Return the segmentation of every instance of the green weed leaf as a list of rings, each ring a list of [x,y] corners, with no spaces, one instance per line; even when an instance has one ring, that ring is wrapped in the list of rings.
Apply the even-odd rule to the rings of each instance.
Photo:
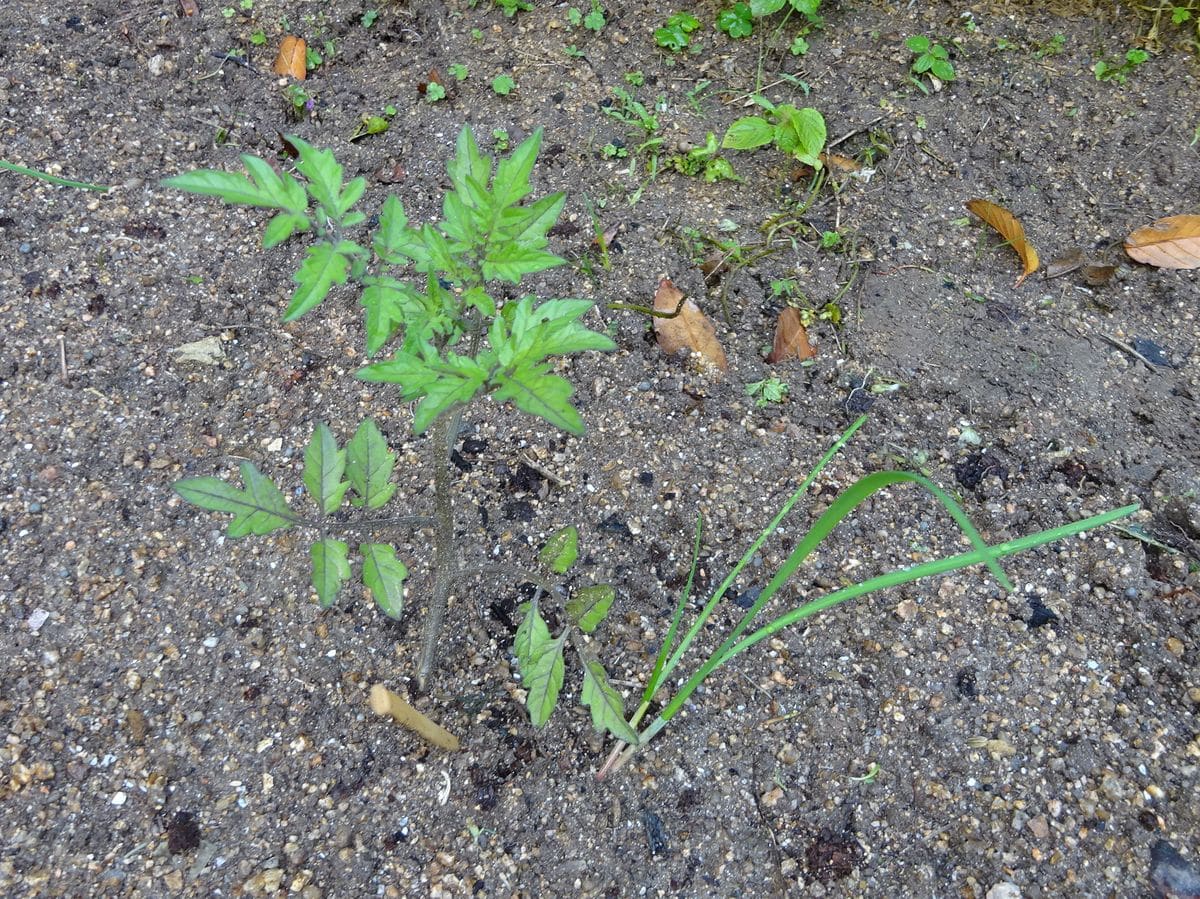
[[[307,216],[284,212],[275,216],[268,224],[263,234],[262,245],[266,250],[285,241],[297,232],[304,232],[309,230],[311,223]]]
[[[523,671],[529,667],[537,656],[542,654],[547,646],[553,642],[546,624],[540,613],[538,605],[535,601],[519,606],[523,616],[514,638],[514,653],[517,658],[519,668]]]
[[[173,488],[182,498],[196,506],[213,511],[233,513],[235,517],[227,526],[227,536],[237,538],[250,534],[263,535],[294,526],[298,518],[289,508],[282,492],[250,462],[241,462],[240,471],[246,489],[239,489],[216,477],[198,477],[177,482]]]
[[[549,643],[541,654],[535,656],[527,670],[522,670],[522,678],[527,690],[526,704],[533,727],[542,727],[548,720],[556,705],[564,681],[564,666],[563,651],[564,637],[561,636]]]
[[[333,605],[344,582],[350,575],[351,571],[348,559],[348,547],[345,542],[331,538],[325,538],[313,543],[310,549],[312,564],[312,584],[317,594],[322,608],[328,608]]]
[[[386,441],[379,429],[372,420],[366,419],[359,425],[354,436],[347,446],[347,460],[346,475],[357,496],[351,498],[351,503],[357,507],[379,508],[390,499],[397,486],[389,481],[397,458],[388,448]]]
[[[819,158],[825,146],[827,135],[826,123],[822,115],[818,110],[808,107],[801,109],[788,105],[780,105],[775,111],[780,120],[776,136],[776,146],[782,151],[789,154],[815,169],[821,168],[822,164]]]
[[[543,419],[555,427],[573,434],[581,435],[584,430],[581,416],[568,401],[574,390],[572,385],[563,378],[548,373],[550,366],[544,363],[536,365],[522,365],[510,372],[502,372],[495,375],[494,382],[499,386],[494,395],[496,401],[512,401],[521,410]]]
[[[409,572],[402,561],[396,559],[394,548],[386,544],[366,543],[359,546],[363,559],[362,578],[365,586],[370,589],[377,605],[385,614],[394,619],[398,619],[402,615],[404,598],[403,586]]]
[[[305,259],[293,279],[298,285],[284,314],[283,321],[288,322],[301,317],[321,302],[335,284],[345,284],[348,277],[351,257],[363,253],[363,249],[351,241],[342,241],[335,245],[323,242],[314,244],[307,248]]]
[[[761,17],[773,14],[783,8],[787,0],[750,0],[750,6],[752,14],[756,17]]]
[[[373,246],[377,255],[385,262],[391,265],[400,265],[412,262],[419,264],[428,262],[428,254],[423,243],[420,230],[409,227],[407,217],[402,204],[394,195],[389,195],[385,201],[380,213],[379,225]]]
[[[572,525],[563,528],[553,533],[539,553],[539,561],[557,574],[562,575],[571,568],[578,556],[578,532],[576,527]]]
[[[523,246],[513,243],[505,243],[489,251],[480,268],[484,278],[490,280],[501,280],[515,284],[519,283],[523,276],[565,264],[565,260],[548,252]]]
[[[316,148],[300,138],[289,135],[288,140],[299,152],[295,167],[306,178],[308,191],[329,217],[340,218],[344,211],[340,206],[340,196],[342,192],[342,166],[338,164],[331,150]]]
[[[594,728],[598,731],[607,731],[620,740],[633,746],[638,744],[638,735],[625,720],[622,696],[611,684],[601,663],[595,659],[585,659],[584,677],[581,695],[581,702],[590,708]]]
[[[320,423],[315,429],[304,456],[305,463],[302,479],[310,495],[324,514],[329,515],[336,511],[350,485],[348,481],[343,480],[346,467],[345,451],[340,449],[335,438],[326,424]]]
[[[722,148],[726,149],[745,150],[753,149],[770,144],[775,138],[776,130],[774,126],[764,118],[757,116],[749,116],[738,119],[731,124],[722,141]]]
[[[615,599],[615,589],[609,584],[596,584],[577,590],[566,604],[566,612],[571,621],[585,633],[592,633],[608,614]]]

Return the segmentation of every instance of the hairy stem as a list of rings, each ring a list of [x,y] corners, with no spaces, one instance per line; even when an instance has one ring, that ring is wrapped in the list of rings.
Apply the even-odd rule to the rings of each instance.
[[[436,522],[436,532],[434,554],[435,578],[423,629],[417,669],[418,688],[424,690],[437,661],[437,653],[442,632],[450,589],[457,573],[458,565],[454,543],[454,521],[450,482],[449,455],[461,423],[462,411],[460,407],[438,417],[433,426],[431,453],[435,477],[434,515]]]

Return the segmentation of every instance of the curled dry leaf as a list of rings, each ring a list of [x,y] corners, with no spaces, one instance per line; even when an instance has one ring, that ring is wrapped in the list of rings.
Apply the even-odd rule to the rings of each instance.
[[[299,81],[305,80],[306,74],[306,42],[301,38],[291,35],[287,35],[283,39],[277,56],[273,65],[273,72],[282,76],[289,76]]]
[[[1027,241],[1022,225],[1008,210],[987,200],[973,199],[964,204],[968,210],[996,230],[1017,253],[1023,263],[1024,269],[1014,286],[1019,286],[1027,277],[1038,269],[1040,263],[1036,249]]]
[[[790,359],[807,360],[815,357],[816,353],[810,342],[799,311],[791,307],[786,307],[778,317],[772,351],[767,357],[766,361],[771,364]]]
[[[1161,268],[1192,269],[1200,267],[1200,215],[1178,215],[1161,219],[1147,226],[1137,229],[1126,238],[1124,246],[1127,254],[1136,261]]]
[[[1046,280],[1060,277],[1080,269],[1087,261],[1084,251],[1078,247],[1052,259],[1046,266],[1045,275]]]
[[[831,153],[823,153],[818,157],[822,162],[830,168],[836,170],[847,173],[860,172],[861,166],[856,160],[839,154]]]
[[[723,372],[727,370],[727,361],[724,351],[717,339],[712,323],[692,301],[684,299],[684,294],[668,279],[664,278],[660,282],[654,298],[654,311],[670,314],[679,313],[671,317],[654,317],[653,322],[658,344],[665,353],[673,354],[685,348],[701,356],[705,361]]]
[[[1092,287],[1101,287],[1108,283],[1113,277],[1117,270],[1117,266],[1113,265],[1090,264],[1082,268],[1082,274],[1085,282]]]

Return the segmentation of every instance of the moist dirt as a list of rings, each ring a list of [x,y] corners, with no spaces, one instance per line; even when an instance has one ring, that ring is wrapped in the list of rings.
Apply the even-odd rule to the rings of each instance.
[[[1068,19],[1025,4],[832,2],[804,57],[787,53],[796,23],[735,43],[711,28],[717,6],[698,3],[691,51],[665,53],[652,37],[673,7],[605,0],[602,32],[571,25],[570,4],[539,3],[512,19],[483,3],[383,4],[367,29],[361,2],[195,3],[18,3],[0,19],[0,156],[10,162],[115,187],[103,195],[0,171],[0,612],[6,649],[0,657],[0,892],[7,896],[1107,896],[1181,895],[1200,848],[1200,603],[1194,570],[1200,549],[1197,272],[1147,269],[1123,257],[1121,237],[1161,216],[1198,211],[1200,84],[1191,52],[1163,44],[1121,84],[1093,77],[1096,59],[1120,60],[1151,25],[1111,7]],[[632,708],[687,575],[695,516],[705,516],[697,595],[707,596],[839,432],[865,410],[870,420],[735,584],[736,597],[764,585],[812,517],[860,475],[893,466],[920,470],[957,495],[989,541],[1001,541],[1135,501],[1137,535],[1108,529],[1008,559],[1014,594],[974,569],[843,605],[780,634],[722,669],[649,747],[608,781],[594,778],[609,748],[577,705],[581,671],[569,659],[562,707],[541,731],[529,726],[511,656],[519,583],[481,579],[452,598],[440,665],[427,693],[416,692],[414,664],[432,555],[427,531],[394,536],[413,573],[405,618],[390,622],[356,589],[323,612],[310,591],[303,535],[226,540],[223,517],[183,504],[171,485],[251,461],[293,493],[311,428],[325,420],[343,442],[371,415],[400,457],[398,515],[431,508],[428,448],[393,389],[352,379],[364,361],[361,313],[347,290],[293,324],[279,323],[303,242],[261,251],[264,214],[170,191],[159,180],[195,168],[235,169],[242,151],[288,166],[280,131],[334,149],[350,176],[366,176],[368,215],[393,191],[416,222],[436,218],[455,136],[469,122],[486,148],[545,129],[535,188],[569,193],[550,248],[571,262],[528,281],[537,295],[595,297],[589,324],[613,334],[619,349],[564,363],[589,431],[577,440],[489,402],[470,409],[457,445],[454,492],[464,559],[531,567],[547,534],[575,523],[584,547],[575,583],[612,582],[618,605],[592,644]],[[895,567],[960,551],[954,523],[916,488],[896,488],[872,500],[838,529],[772,609]],[[709,182],[668,170],[668,161],[745,115],[756,84],[770,100],[819,107],[852,170],[836,169],[819,189],[778,152],[727,154],[742,181]],[[726,375],[658,350],[644,315],[605,304],[648,304],[665,275],[710,315],[730,362]],[[1078,248],[1112,277],[1032,277],[1016,288],[1017,256],[963,210],[973,196],[1011,208],[1046,260]],[[436,750],[368,709],[371,684],[385,683],[461,738],[461,752]],[[812,363],[763,361],[788,293],[811,312]],[[312,108],[287,100],[271,62],[284,33],[300,34],[325,57],[302,84]],[[959,79],[917,89],[904,39],[921,33],[946,43]],[[658,117],[656,137],[611,116],[620,87]],[[784,402],[759,407],[744,388],[774,374],[790,387]],[[741,609],[729,600],[697,643],[711,650]],[[350,142],[357,125],[393,105],[388,132]],[[216,355],[188,361],[175,348],[215,337]],[[434,71],[448,95],[434,104],[420,92]],[[517,83],[506,98],[491,88],[501,73]]]

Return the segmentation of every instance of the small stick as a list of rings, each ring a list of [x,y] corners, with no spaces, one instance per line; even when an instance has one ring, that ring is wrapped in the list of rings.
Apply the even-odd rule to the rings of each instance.
[[[60,333],[57,337],[59,353],[60,372],[63,384],[69,384],[69,374],[67,366],[65,347],[65,335]]]
[[[458,739],[412,706],[399,695],[380,684],[374,684],[371,689],[369,699],[372,710],[375,714],[388,715],[397,723],[413,731],[424,740],[436,746],[452,751],[457,751],[460,747]]]

